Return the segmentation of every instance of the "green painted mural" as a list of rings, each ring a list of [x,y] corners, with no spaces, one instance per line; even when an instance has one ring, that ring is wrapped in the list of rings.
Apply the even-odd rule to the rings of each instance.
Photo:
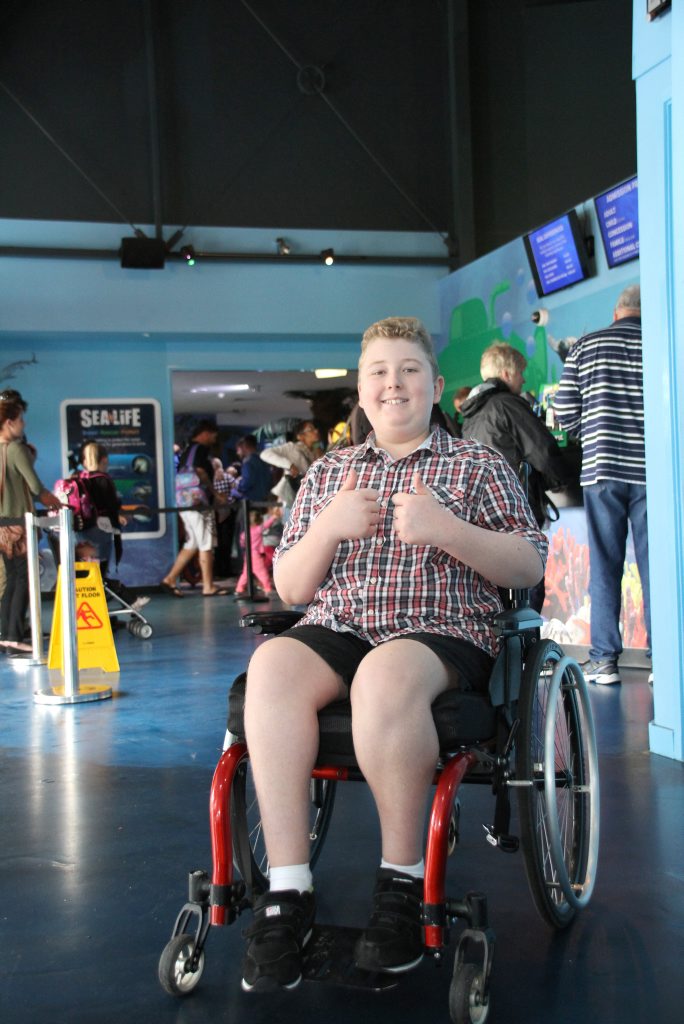
[[[536,325],[533,334],[533,349],[531,353],[525,340],[513,329],[509,330],[497,316],[497,299],[511,289],[511,281],[503,280],[492,289],[488,302],[488,309],[480,297],[468,298],[452,309],[449,326],[447,345],[440,354],[438,360],[441,372],[445,379],[445,388],[441,404],[443,409],[450,413],[453,408],[453,395],[461,386],[473,387],[481,382],[480,371],[480,357],[488,346],[498,341],[507,343],[521,352],[528,361],[525,376],[525,389],[537,396],[544,385],[558,382],[559,377],[555,366],[550,366],[548,341],[546,329],[543,325]]]

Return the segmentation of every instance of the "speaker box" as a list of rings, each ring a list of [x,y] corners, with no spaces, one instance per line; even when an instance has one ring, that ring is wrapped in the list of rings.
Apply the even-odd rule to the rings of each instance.
[[[120,251],[121,267],[129,269],[163,269],[165,264],[166,246],[163,239],[151,238],[143,238],[134,236],[122,238]]]

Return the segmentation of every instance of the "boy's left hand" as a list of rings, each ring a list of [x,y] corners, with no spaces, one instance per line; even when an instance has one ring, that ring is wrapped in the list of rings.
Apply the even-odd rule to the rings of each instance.
[[[424,483],[418,472],[415,472],[412,483],[415,493],[397,492],[391,497],[395,508],[394,517],[394,526],[396,534],[401,541],[408,544],[429,545],[439,546],[438,539],[443,523],[445,509],[436,499]]]

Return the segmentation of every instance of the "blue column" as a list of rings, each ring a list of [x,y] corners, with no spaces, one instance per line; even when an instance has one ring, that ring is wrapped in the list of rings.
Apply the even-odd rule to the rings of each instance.
[[[684,479],[682,455],[684,435],[684,187],[684,0],[673,0],[672,9],[651,23],[647,20],[644,0],[634,0],[634,73],[637,101],[637,132],[645,409],[654,686],[654,717],[649,728],[650,751],[684,761]]]

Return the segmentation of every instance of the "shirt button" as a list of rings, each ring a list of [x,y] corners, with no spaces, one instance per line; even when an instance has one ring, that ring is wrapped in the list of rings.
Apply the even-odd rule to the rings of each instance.
[[[371,584],[375,584],[377,582],[377,578],[376,577],[372,577],[368,580]]]

